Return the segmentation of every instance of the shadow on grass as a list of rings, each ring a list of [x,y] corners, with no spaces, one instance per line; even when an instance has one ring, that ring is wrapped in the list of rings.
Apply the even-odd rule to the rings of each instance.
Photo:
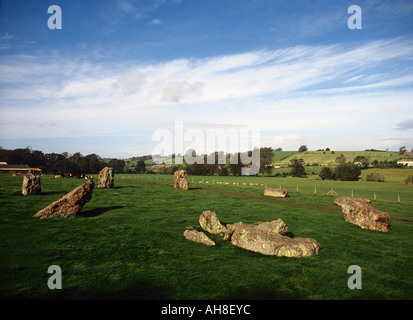
[[[29,197],[44,196],[52,195],[57,194],[66,195],[66,194],[71,191],[55,191],[43,192],[36,194],[29,194],[25,196],[24,196],[20,190],[19,191],[13,192],[12,195],[15,196]]]
[[[123,208],[125,206],[112,206],[108,207],[104,207],[98,208],[82,211],[81,212],[77,214],[77,216],[86,218],[91,217],[95,217],[105,213],[109,211]]]
[[[222,299],[235,300],[301,300],[306,298],[302,294],[302,293],[297,290],[285,292],[282,290],[276,288],[272,288],[261,286],[253,286],[255,287],[247,288],[243,287],[235,289],[232,293]]]
[[[156,284],[150,281],[142,280],[144,281],[137,281],[129,286],[118,289],[98,288],[64,288],[61,290],[50,290],[44,294],[27,296],[19,294],[8,296],[4,296],[0,295],[0,300],[82,300],[161,300],[170,299],[172,289],[166,286]]]
[[[38,195],[48,196],[46,195],[60,194],[64,195],[68,193],[69,192],[61,191],[51,191],[47,192],[42,192]]]

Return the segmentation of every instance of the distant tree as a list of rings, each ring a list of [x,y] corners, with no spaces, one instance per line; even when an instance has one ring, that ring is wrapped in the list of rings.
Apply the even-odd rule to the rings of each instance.
[[[277,152],[282,152],[283,150],[282,148],[277,148],[273,150]],[[413,149],[412,149],[413,150]],[[413,152],[413,151],[412,151]]]
[[[242,165],[241,161],[240,154],[239,152],[234,154],[233,155],[230,159],[230,163],[229,168],[230,166],[230,171],[235,177],[236,175],[240,176],[242,172],[243,163]]]
[[[342,154],[340,154],[340,155],[336,157],[335,162],[339,164],[341,164],[345,162],[345,160],[346,160],[344,155]]]
[[[326,148],[325,151],[330,151],[330,148]]]
[[[125,163],[125,161],[123,160],[115,159],[111,159],[107,164],[107,166],[112,167],[114,171],[114,173],[124,173]]]
[[[361,171],[360,167],[351,163],[347,163],[343,162],[335,168],[334,174],[336,179],[342,181],[358,181]]]
[[[360,162],[362,167],[365,168],[367,168],[369,164],[369,159],[367,157],[359,155],[354,158],[353,163]]]
[[[99,173],[105,166],[105,164],[103,160],[98,155],[94,154],[90,154],[85,157],[86,162],[87,166],[87,170],[85,170],[84,174],[91,173]]]
[[[298,150],[298,152],[301,152],[299,153],[303,152],[308,151],[308,149],[306,145],[301,145]]]
[[[272,170],[272,168],[273,156],[274,156],[272,148],[268,147],[262,147],[264,148],[260,148],[260,165],[259,172],[262,176],[265,174],[270,174]]]
[[[407,150],[405,146],[401,146],[403,147],[400,147],[399,152],[401,154],[405,154],[403,153],[407,152]]]
[[[136,167],[135,168],[135,173],[137,173],[141,174],[146,172],[146,168],[145,163],[143,160],[139,160],[137,163]]]
[[[332,170],[328,167],[323,167],[320,172],[319,175],[322,180],[332,180],[335,179],[333,170]]]
[[[229,172],[228,168],[225,166],[221,167],[218,171],[218,176],[228,176]]]
[[[294,177],[306,177],[306,174],[304,166],[304,161],[303,159],[299,159],[295,158],[291,160],[290,161],[290,165],[292,168],[290,174]]]
[[[132,173],[132,169],[125,163],[123,171],[123,173],[128,174],[128,173]]]

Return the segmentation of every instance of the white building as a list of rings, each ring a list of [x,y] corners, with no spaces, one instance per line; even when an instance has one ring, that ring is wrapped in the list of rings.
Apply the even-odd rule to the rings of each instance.
[[[413,160],[403,159],[399,160],[398,159],[397,164],[405,165],[403,166],[413,167]]]

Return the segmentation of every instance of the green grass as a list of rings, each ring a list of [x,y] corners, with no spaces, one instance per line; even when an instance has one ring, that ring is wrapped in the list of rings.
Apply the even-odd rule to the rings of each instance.
[[[367,175],[373,173],[378,173],[383,176],[384,176],[386,182],[394,182],[398,183],[403,182],[408,178],[406,177],[413,175],[413,168],[405,168],[401,169],[397,168],[387,169],[382,169],[372,168],[370,169],[362,170],[361,179],[365,180]]]
[[[285,155],[291,154],[289,157],[283,160],[274,160],[275,165],[285,166],[289,164],[291,159],[296,158],[303,159],[305,164],[309,163],[311,165],[317,163],[320,165],[326,165],[333,166],[338,164],[335,162],[336,158],[342,154],[345,156],[346,161],[353,161],[355,157],[359,156],[363,156],[369,159],[370,162],[377,160],[380,162],[385,160],[390,161],[397,160],[402,158],[406,158],[406,156],[399,155],[399,153],[395,152],[384,152],[362,151],[334,151],[334,153],[327,151],[323,154],[323,151],[308,151],[301,153],[284,151]],[[275,154],[278,152],[274,152]]]
[[[0,174],[0,297],[5,298],[70,299],[411,299],[413,295],[413,277],[411,272],[413,264],[413,187],[400,184],[365,182],[340,182],[309,179],[226,177],[189,177],[191,190],[185,191],[173,190],[172,176],[132,175],[116,175],[114,189],[95,189],[92,199],[84,207],[80,215],[66,219],[55,218],[40,220],[33,218],[33,214],[81,184],[85,180],[42,177],[42,195],[21,196],[21,177]],[[280,218],[285,221],[295,237],[312,237],[322,245],[321,253],[315,257],[293,258],[265,256],[235,247],[218,235],[211,236],[216,242],[216,246],[209,247],[186,240],[182,235],[187,226],[199,226],[198,219],[203,210],[214,210],[223,223],[269,221]],[[344,221],[340,208],[333,204],[333,198],[324,194],[333,187],[341,195],[368,196],[375,192],[379,201],[372,201],[376,207],[389,213],[393,221],[392,231],[384,233],[365,230]],[[62,290],[49,290],[47,268],[54,263],[62,268]],[[347,268],[352,265],[359,265],[362,270],[362,290],[349,290]],[[265,184],[275,187],[281,185],[290,191],[290,197],[283,199],[262,196]],[[397,204],[397,194],[403,202]],[[312,194],[317,186],[317,195]],[[224,181],[230,184],[217,184]]]

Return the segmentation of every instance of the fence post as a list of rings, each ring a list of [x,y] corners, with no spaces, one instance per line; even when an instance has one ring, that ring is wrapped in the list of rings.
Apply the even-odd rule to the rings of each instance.
[[[398,203],[400,203],[400,195],[398,195]]]
[[[316,186],[315,185],[314,193],[316,196],[317,192]]]
[[[374,200],[376,200],[376,192],[374,192]]]

